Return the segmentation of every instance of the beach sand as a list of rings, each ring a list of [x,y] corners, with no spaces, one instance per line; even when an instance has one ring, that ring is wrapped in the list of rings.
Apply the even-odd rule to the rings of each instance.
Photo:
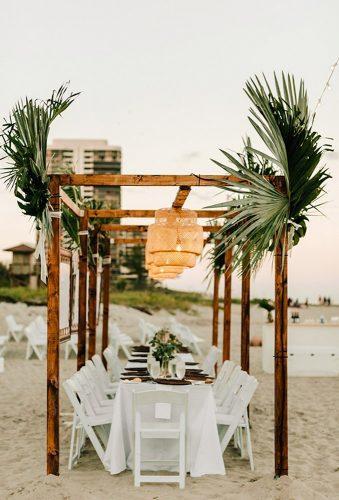
[[[24,359],[26,343],[22,341],[19,345],[11,341],[5,355],[5,373],[0,375],[0,499],[15,498],[50,500],[59,499],[144,499],[165,500],[177,498],[181,499],[285,499],[305,500],[320,499],[339,499],[339,378],[289,378],[289,477],[274,480],[273,429],[273,377],[261,371],[261,348],[251,347],[251,371],[258,379],[260,383],[251,406],[252,440],[254,449],[255,471],[251,472],[248,461],[240,458],[230,445],[224,456],[227,476],[208,476],[192,479],[188,476],[184,492],[174,485],[144,485],[136,490],[133,485],[132,475],[130,470],[113,477],[104,470],[92,447],[88,445],[79,462],[72,471],[68,471],[67,464],[70,437],[69,416],[62,416],[60,429],[61,441],[61,473],[59,477],[45,476],[46,392],[46,362]],[[122,330],[137,340],[138,336],[138,318],[143,317],[159,325],[164,323],[170,315],[162,310],[151,317],[133,309],[111,306],[111,317],[116,319]],[[177,319],[190,326],[196,334],[206,339],[205,351],[211,340],[211,309],[199,307],[194,314],[177,313]],[[36,313],[46,315],[46,308],[28,307],[22,304],[0,304],[0,334],[4,333],[3,317],[12,312],[18,320],[27,324]],[[239,361],[240,306],[232,306],[232,356],[235,361]],[[264,317],[263,312],[253,305],[251,309],[251,336],[260,335]],[[327,316],[339,316],[339,308],[310,308],[303,315],[319,318],[320,314]],[[62,381],[76,370],[76,358],[65,361],[61,348],[61,375]],[[66,413],[72,411],[61,388],[61,412]],[[220,313],[220,332],[223,318]]]

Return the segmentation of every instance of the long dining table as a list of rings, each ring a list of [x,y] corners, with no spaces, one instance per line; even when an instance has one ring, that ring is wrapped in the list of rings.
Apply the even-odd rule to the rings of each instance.
[[[105,455],[105,468],[112,474],[117,474],[127,469],[132,469],[133,459],[133,395],[134,391],[164,390],[183,391],[188,393],[186,449],[186,469],[192,477],[199,477],[206,474],[226,474],[219,439],[215,411],[215,403],[213,395],[212,386],[201,381],[197,381],[187,385],[163,385],[149,380],[136,382],[126,379],[119,382],[112,413],[112,421],[110,433]],[[161,439],[143,440],[141,470],[155,471],[164,469],[170,471],[177,470],[176,466],[171,463],[178,459],[178,445],[175,440]],[[175,416],[175,410],[165,415],[156,408],[150,406],[147,410],[147,422],[163,420],[171,421]],[[136,350],[126,365],[125,370],[144,368],[146,363],[137,361],[139,354]],[[182,357],[186,363],[193,363],[194,359],[190,353],[183,353]],[[165,459],[169,463],[164,466],[158,462]]]

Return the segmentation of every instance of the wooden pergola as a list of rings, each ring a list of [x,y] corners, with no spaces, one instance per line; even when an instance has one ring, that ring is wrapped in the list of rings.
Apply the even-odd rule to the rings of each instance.
[[[78,370],[85,364],[88,338],[88,357],[94,356],[96,348],[96,329],[97,291],[96,266],[89,266],[88,298],[87,290],[88,257],[87,253],[89,230],[92,219],[153,218],[156,210],[130,210],[120,209],[82,210],[72,201],[62,188],[66,186],[92,186],[179,187],[178,191],[172,204],[173,208],[181,208],[187,199],[192,187],[223,187],[227,181],[241,181],[235,177],[216,175],[121,175],[55,174],[50,176],[50,202],[53,211],[59,213],[63,203],[79,218],[80,255],[79,266],[78,346],[77,365]],[[47,351],[47,474],[59,475],[59,389],[60,385],[59,368],[59,325],[61,229],[60,217],[52,217],[53,235],[48,248],[48,328]],[[280,476],[288,473],[287,389],[287,257],[282,255],[283,241],[280,240],[275,257],[275,437],[275,475]],[[250,270],[242,278],[241,325],[241,368],[249,372],[250,311]],[[231,292],[232,250],[226,250],[224,280],[223,360],[230,359],[231,341]],[[105,256],[103,264],[103,316],[102,351],[108,345],[110,253],[110,237],[105,237]],[[106,222],[93,230],[91,241],[93,256],[97,255],[99,232],[130,232],[143,234],[147,229],[147,225],[108,224]],[[214,272],[213,315],[212,340],[213,345],[218,345],[219,278],[219,274]],[[146,238],[131,236],[114,238],[114,244],[145,244]],[[226,212],[218,210],[196,210],[199,219],[224,217]],[[285,180],[279,176],[267,179],[283,190]],[[209,225],[202,228],[207,232],[214,233],[221,227]]]

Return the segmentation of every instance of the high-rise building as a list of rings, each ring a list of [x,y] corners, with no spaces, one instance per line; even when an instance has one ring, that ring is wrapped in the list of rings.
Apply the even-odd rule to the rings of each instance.
[[[121,148],[117,146],[113,146],[109,145],[107,140],[87,139],[55,139],[48,148],[47,153],[47,159],[49,166],[49,171],[56,173],[65,167],[71,169],[74,173],[81,174],[121,174]],[[121,206],[121,188],[118,186],[102,186],[94,187],[85,185],[82,189],[82,193],[85,198],[105,201],[105,204],[111,208],[115,208],[119,209]],[[120,274],[120,254],[117,246],[112,245],[111,249],[112,265],[112,275]]]
[[[109,145],[107,140],[87,139],[55,139],[48,148],[47,155],[50,170],[56,172],[62,167],[67,167],[71,169],[76,173],[91,174],[121,174],[121,148],[117,146],[113,146]],[[104,200],[113,208],[120,208],[121,204],[121,194],[120,187],[109,187],[103,186],[95,187],[83,187],[83,194],[85,198],[94,198],[98,200]]]

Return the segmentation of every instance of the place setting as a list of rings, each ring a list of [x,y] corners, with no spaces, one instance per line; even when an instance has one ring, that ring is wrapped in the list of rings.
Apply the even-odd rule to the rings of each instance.
[[[125,382],[135,383],[150,382],[165,385],[190,385],[206,383],[213,384],[213,379],[203,372],[203,369],[197,368],[200,364],[193,360],[191,353],[187,352],[189,349],[183,349],[183,345],[176,335],[172,334],[169,329],[163,328],[157,332],[151,340],[149,346],[137,346],[133,349],[132,354],[128,361],[124,371],[121,375],[121,380]]]

